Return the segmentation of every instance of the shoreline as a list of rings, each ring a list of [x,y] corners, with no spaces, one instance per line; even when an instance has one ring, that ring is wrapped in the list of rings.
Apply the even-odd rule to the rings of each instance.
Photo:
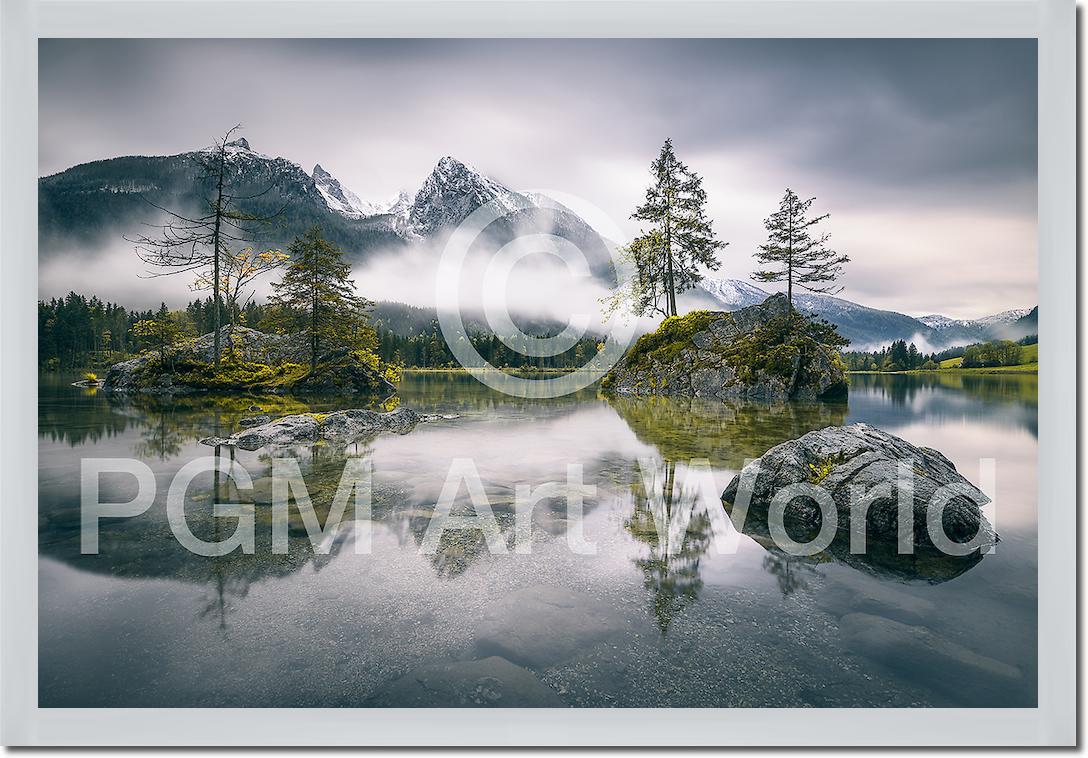
[[[931,369],[919,369],[895,371],[848,371],[847,375],[958,375],[987,374],[1038,375],[1038,363],[1003,367],[953,368]]]

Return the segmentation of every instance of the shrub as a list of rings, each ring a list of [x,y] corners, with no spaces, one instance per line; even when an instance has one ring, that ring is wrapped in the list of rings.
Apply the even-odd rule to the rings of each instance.
[[[292,383],[306,374],[307,367],[297,363],[282,363],[274,366],[262,363],[229,360],[222,362],[218,370],[210,363],[191,361],[177,362],[175,380],[179,383],[209,389],[271,389]]]
[[[748,334],[737,336],[725,351],[725,359],[742,381],[753,382],[759,374],[764,372],[788,382],[795,380],[802,385],[810,378],[808,372],[817,353],[849,344],[829,322],[804,317],[795,312],[791,314],[772,318]],[[836,352],[830,355],[833,363],[845,369]]]
[[[713,317],[712,312],[701,310],[692,312],[682,317],[672,316],[665,319],[656,331],[640,337],[630,349],[625,358],[625,365],[633,371],[647,370],[656,363],[668,363],[682,350],[691,347],[694,335],[709,328]],[[615,374],[611,371],[601,380],[601,387],[606,390],[611,388],[615,381]]]
[[[83,379],[88,382],[92,382],[93,383],[98,381],[98,377],[96,373],[92,372],[87,372],[83,374]]]

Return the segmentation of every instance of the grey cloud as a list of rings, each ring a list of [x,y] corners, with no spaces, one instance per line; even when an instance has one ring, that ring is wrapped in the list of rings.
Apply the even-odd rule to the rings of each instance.
[[[855,212],[894,213],[919,228],[959,212],[967,225],[999,218],[1034,225],[1036,200],[1036,49],[1034,40],[43,40],[40,44],[40,173],[52,173],[77,163],[115,155],[175,153],[201,146],[239,121],[255,150],[295,159],[308,170],[318,161],[358,195],[378,200],[419,184],[440,156],[451,153],[515,188],[551,188],[586,197],[634,234],[628,215],[641,196],[649,162],[666,136],[673,136],[679,155],[723,192],[711,197],[717,231],[732,242],[726,269],[742,275],[762,232],[761,222],[786,184],[819,200],[838,224]],[[1027,257],[1034,267],[1034,243],[997,243],[987,232],[976,245],[964,234],[945,250],[929,235],[925,259],[954,255],[1009,274],[1007,284],[957,282],[972,310],[1027,305],[1035,279],[1016,287]],[[881,261],[900,271],[902,244],[889,245],[878,228],[865,227],[865,235],[838,226],[831,229],[855,248],[848,251],[861,264],[847,282],[851,293],[877,296],[887,308],[896,302],[878,280]],[[915,311],[906,291],[898,308]]]

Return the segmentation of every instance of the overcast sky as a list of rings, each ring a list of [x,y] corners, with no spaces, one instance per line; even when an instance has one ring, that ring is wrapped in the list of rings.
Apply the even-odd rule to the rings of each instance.
[[[648,167],[666,137],[672,137],[677,156],[703,177],[716,233],[728,243],[719,276],[748,279],[767,216],[788,186],[832,216],[825,224],[837,249],[851,256],[842,297],[907,313],[972,317],[1036,304],[1036,48],[1034,40],[145,40],[45,40],[40,43],[40,171],[44,176],[85,161],[122,155],[178,153],[203,146],[238,122],[254,150],[295,160],[309,172],[317,162],[363,198],[382,200],[403,189],[414,192],[441,156],[451,154],[515,189],[549,189],[581,197],[602,209],[629,236],[639,229],[629,218],[648,184]]]

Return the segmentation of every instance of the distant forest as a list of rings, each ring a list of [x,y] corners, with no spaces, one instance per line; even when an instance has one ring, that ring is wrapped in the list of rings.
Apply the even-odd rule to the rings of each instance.
[[[922,369],[931,370],[939,368],[942,361],[957,358],[963,358],[962,366],[966,368],[978,368],[1019,365],[1021,361],[1021,347],[1037,343],[1038,335],[1031,335],[1016,341],[1002,340],[955,347],[927,354],[921,353],[912,341],[909,345],[903,339],[892,342],[890,346],[871,352],[852,351],[844,353],[843,357],[849,371],[876,371],[885,372],[906,371]]]
[[[155,310],[131,310],[117,304],[71,292],[67,296],[38,303],[39,367],[44,370],[100,369],[137,354],[146,347],[132,331],[136,322],[154,317]],[[380,303],[371,312],[371,322],[379,335],[378,353],[383,360],[408,368],[452,368],[460,365],[449,350],[433,311],[400,304]],[[472,344],[485,360],[500,368],[537,369],[577,368],[585,364],[599,349],[596,337],[584,337],[568,351],[555,356],[536,358],[512,349],[484,327],[481,320],[470,320],[465,323]],[[194,334],[206,334],[214,330],[215,316],[212,298],[192,300],[179,314],[190,323]],[[266,307],[249,302],[242,309],[237,322],[242,325],[259,329],[267,316]],[[554,325],[540,322],[518,325],[529,333],[538,336],[554,333]],[[220,322],[230,323],[225,310]]]

